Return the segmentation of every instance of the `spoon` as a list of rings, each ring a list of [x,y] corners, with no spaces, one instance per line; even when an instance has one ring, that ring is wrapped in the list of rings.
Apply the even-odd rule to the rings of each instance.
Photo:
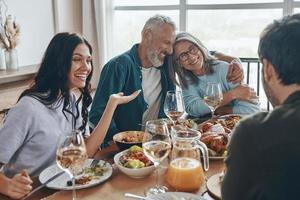
[[[147,198],[146,197],[133,194],[129,193],[125,193],[124,195],[125,197],[129,197],[139,199],[146,200]]]

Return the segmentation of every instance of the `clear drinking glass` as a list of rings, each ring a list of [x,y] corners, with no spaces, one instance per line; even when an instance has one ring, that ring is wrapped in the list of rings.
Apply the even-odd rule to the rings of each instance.
[[[153,194],[163,193],[168,189],[166,188],[168,187],[159,185],[159,179],[158,168],[161,162],[167,157],[171,150],[171,141],[168,129],[167,124],[164,120],[150,120],[152,121],[147,121],[145,131],[150,134],[144,134],[143,142],[142,147],[143,145],[143,150],[146,156],[153,162],[155,167],[156,167],[156,185],[147,189],[145,192],[146,195]]]
[[[214,113],[216,109],[221,103],[223,99],[223,94],[220,83],[210,82],[207,84],[206,91],[206,92],[204,96],[204,100],[207,105],[208,105],[211,110],[212,114],[212,118],[216,117],[215,116]]]
[[[178,119],[184,114],[185,110],[185,108],[181,91],[167,91],[167,92],[164,104],[164,111],[165,113],[173,123],[173,125],[175,125]]]
[[[72,180],[72,200],[76,200],[75,180],[75,176],[80,173],[82,172],[84,164],[87,158],[87,156],[85,144],[81,131],[77,130],[75,130],[70,135],[64,136],[66,135],[61,135],[59,142],[58,148],[56,154],[56,161],[59,167],[63,170],[67,172],[70,176]]]

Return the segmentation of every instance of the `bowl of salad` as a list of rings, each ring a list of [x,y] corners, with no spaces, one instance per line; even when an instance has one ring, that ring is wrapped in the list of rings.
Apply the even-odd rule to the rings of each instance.
[[[149,175],[155,170],[155,166],[153,164],[145,155],[142,148],[138,146],[132,146],[130,148],[119,153],[114,156],[114,162],[120,171],[132,178],[142,178]]]

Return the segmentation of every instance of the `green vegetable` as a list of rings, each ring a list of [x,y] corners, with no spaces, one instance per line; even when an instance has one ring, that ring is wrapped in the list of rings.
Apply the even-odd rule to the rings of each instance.
[[[143,150],[140,146],[134,145],[133,147],[132,145],[129,149],[129,151],[143,151]]]
[[[133,168],[134,169],[141,168],[145,167],[145,164],[142,162],[138,160],[129,160],[124,166],[128,168]]]

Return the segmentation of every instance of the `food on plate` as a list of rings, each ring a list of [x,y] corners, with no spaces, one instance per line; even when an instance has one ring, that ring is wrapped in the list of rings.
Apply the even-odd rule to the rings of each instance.
[[[93,177],[84,175],[80,177],[75,179],[75,184],[78,185],[83,185],[88,183],[93,179],[91,178]]]
[[[124,134],[123,138],[120,140],[123,142],[142,142],[143,138],[143,132],[138,132],[135,134]]]
[[[175,124],[175,125],[180,126],[184,128],[186,128],[198,130],[198,126],[196,122],[195,124],[195,121],[191,119],[178,119]],[[164,119],[166,122],[168,126],[169,130],[170,130],[173,125],[173,122],[169,119]]]
[[[145,156],[145,155],[142,148],[138,146],[135,145],[130,148],[129,149],[126,153],[127,154],[122,155],[119,160],[122,165],[123,166],[129,168],[135,168],[133,169],[146,167],[152,165],[154,164]]]
[[[232,130],[241,118],[241,116],[237,115],[228,115],[230,116],[225,116],[213,119],[208,120],[204,122],[199,125],[199,131],[202,133],[201,140],[203,142],[207,145],[209,151],[209,155],[212,156],[225,156],[227,148],[227,145],[229,141],[231,134]]]
[[[113,140],[121,151],[125,150],[129,148],[134,145],[137,145],[142,146],[143,137],[148,134],[149,133],[147,133],[143,131],[123,131],[125,132],[120,132],[116,134],[113,136]]]
[[[78,175],[75,179],[75,185],[83,185],[87,184],[94,179],[97,179],[105,173],[108,169],[106,165],[106,162],[102,163],[104,164],[99,164],[94,167],[86,167],[81,174]],[[72,181],[70,180],[68,181],[67,182],[67,186],[72,186]]]
[[[231,130],[232,130],[239,121],[241,118],[241,116],[239,115],[231,115],[227,117],[226,116],[223,122],[225,127],[226,127]]]

